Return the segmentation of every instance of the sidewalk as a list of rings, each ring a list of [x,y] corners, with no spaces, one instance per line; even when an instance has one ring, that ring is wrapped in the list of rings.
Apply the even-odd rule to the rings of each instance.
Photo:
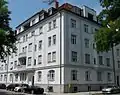
[[[84,92],[72,93],[54,93],[48,92],[50,93],[47,92],[44,94],[49,95],[92,95],[96,93],[101,93],[101,91],[92,91],[90,92]]]

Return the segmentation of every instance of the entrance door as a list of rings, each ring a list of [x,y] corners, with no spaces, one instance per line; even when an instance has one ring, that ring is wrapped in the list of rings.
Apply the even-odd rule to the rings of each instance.
[[[34,83],[33,77],[34,79],[33,75],[34,77],[34,73],[28,73],[28,83],[29,85],[33,85],[34,84],[33,81]]]
[[[119,76],[117,76],[117,84],[119,87]]]

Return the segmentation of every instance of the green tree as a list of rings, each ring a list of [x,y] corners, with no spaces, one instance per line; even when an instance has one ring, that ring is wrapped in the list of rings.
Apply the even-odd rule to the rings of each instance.
[[[113,46],[113,45],[115,46],[119,44],[120,42],[120,0],[100,0],[100,3],[103,8],[103,9],[98,16],[98,19],[101,23],[102,27],[95,33],[95,37],[93,38],[95,38],[96,46],[97,51],[109,51]]]
[[[9,22],[11,20],[9,16],[10,15],[10,11],[8,9],[8,5],[7,7],[8,3],[6,0],[0,0],[0,59],[3,61],[6,56],[11,54],[11,53],[16,51],[15,42],[16,41],[15,32],[11,30],[13,29],[11,27],[10,29]]]

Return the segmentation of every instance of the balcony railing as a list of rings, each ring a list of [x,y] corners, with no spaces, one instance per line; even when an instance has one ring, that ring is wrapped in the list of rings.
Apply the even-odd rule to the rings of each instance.
[[[26,57],[26,52],[21,52],[23,53],[19,53],[19,58],[23,58]]]
[[[18,70],[25,70],[26,69],[26,65],[17,65],[16,68]]]

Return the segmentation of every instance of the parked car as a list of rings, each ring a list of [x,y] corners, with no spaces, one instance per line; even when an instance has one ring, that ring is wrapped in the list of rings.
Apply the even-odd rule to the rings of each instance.
[[[116,86],[108,86],[107,88],[103,88],[102,91],[102,93],[120,93],[120,87]]]
[[[6,85],[2,83],[0,83],[0,89],[6,89]]]
[[[24,87],[25,88],[28,88],[30,86],[27,84],[20,84],[19,86],[15,87],[14,91],[17,92],[23,92]]]
[[[44,89],[38,86],[29,86],[28,88],[24,88],[23,91],[24,92],[34,94],[43,94],[44,93]]]
[[[19,86],[21,84],[10,84],[5,88],[8,90],[14,91],[15,87]]]

